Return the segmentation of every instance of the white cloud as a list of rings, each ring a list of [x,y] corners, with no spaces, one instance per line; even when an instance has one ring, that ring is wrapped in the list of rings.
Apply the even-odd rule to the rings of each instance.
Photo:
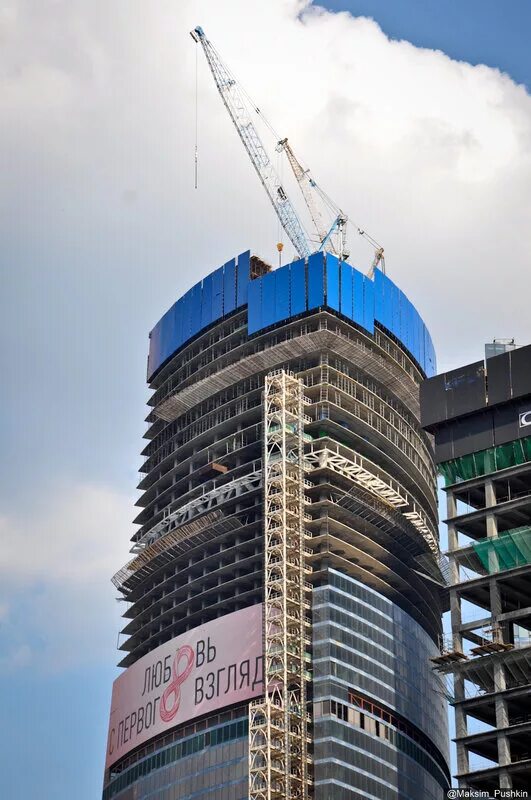
[[[389,272],[418,305],[433,332],[445,364],[480,355],[483,339],[514,334],[524,343],[528,335],[526,298],[531,280],[525,266],[531,255],[528,219],[531,197],[531,98],[523,88],[495,69],[453,61],[440,51],[420,49],[404,41],[390,41],[373,20],[325,11],[300,0],[277,0],[270,2],[195,0],[144,2],[137,0],[86,3],[57,0],[54,13],[35,13],[40,4],[26,0],[4,20],[5,51],[0,96],[4,133],[36,170],[28,183],[51,185],[47,221],[59,207],[71,235],[108,235],[107,224],[115,225],[133,248],[153,247],[153,263],[146,263],[146,279],[155,280],[156,309],[161,310],[197,277],[247,245],[273,258],[278,226],[218,97],[201,52],[199,56],[200,189],[193,190],[195,47],[187,32],[199,22],[278,130],[287,135],[329,194],[358,221],[385,244]],[[353,260],[367,266],[372,254],[353,240]]]
[[[2,518],[0,526],[0,652],[0,667],[5,670],[30,666],[38,671],[64,669],[76,664],[86,665],[104,659],[110,664],[115,660],[114,649],[118,610],[113,607],[113,598],[116,594],[109,579],[127,558],[127,547],[132,528],[130,523],[132,499],[99,485],[63,485],[55,487],[49,497],[19,514]]]
[[[281,135],[286,135],[323,187],[352,217],[385,245],[389,274],[414,301],[432,331],[443,368],[481,357],[481,344],[495,336],[516,336],[522,344],[528,342],[531,244],[531,99],[526,90],[495,69],[453,61],[444,54],[388,39],[373,20],[326,12],[301,0],[178,0],[91,0],[20,0],[4,4],[0,19],[0,237],[10,245],[10,282],[24,294],[24,327],[21,335],[19,306],[8,295],[4,314],[9,354],[27,384],[21,393],[20,436],[27,445],[29,476],[42,427],[58,432],[45,457],[63,475],[81,434],[93,475],[118,437],[140,375],[119,372],[131,349],[140,350],[139,336],[196,279],[247,246],[274,260],[278,224],[229,120],[199,51],[199,190],[193,190],[195,49],[188,30],[200,24]],[[26,644],[53,665],[78,657],[78,650],[103,651],[114,623],[108,617],[113,603],[109,577],[126,560],[132,499],[90,483],[52,488],[49,502],[36,507],[29,482],[26,513],[10,513],[3,523],[2,579],[16,599],[1,623],[4,642],[8,631],[14,660],[24,658]],[[353,262],[367,267],[372,255],[352,233]],[[16,623],[26,614],[29,641],[18,641]]]

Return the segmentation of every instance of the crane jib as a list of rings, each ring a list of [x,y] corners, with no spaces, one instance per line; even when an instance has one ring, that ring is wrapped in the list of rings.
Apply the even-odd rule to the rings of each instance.
[[[286,192],[281,183],[250,116],[244,96],[237,83],[224,64],[214,48],[206,37],[202,28],[198,26],[190,33],[195,42],[201,44],[218,90],[249,157],[284,229],[300,257],[306,257],[311,254],[312,250],[302,224]]]
[[[271,131],[275,133],[256,105],[252,103],[222,60],[201,27],[197,26],[190,34],[195,42],[201,44],[218,91],[248,155],[281,224],[300,257],[308,257],[315,249],[277,173],[253,123],[249,108],[260,115]],[[292,150],[287,138],[277,138],[276,151],[285,153],[302,194],[317,234],[318,249],[333,253],[343,260],[348,259],[347,240],[347,226],[348,218],[311,177],[309,169],[304,169]],[[376,250],[369,274],[371,277],[377,267],[385,271],[383,248],[363,230],[355,226],[359,234]],[[328,212],[333,214],[332,224],[324,222],[317,200]]]

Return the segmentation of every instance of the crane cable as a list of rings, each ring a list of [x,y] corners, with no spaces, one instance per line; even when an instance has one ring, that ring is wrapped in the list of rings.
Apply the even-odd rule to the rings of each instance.
[[[198,47],[195,50],[195,143],[194,166],[194,174],[195,188],[197,191],[198,185]]]

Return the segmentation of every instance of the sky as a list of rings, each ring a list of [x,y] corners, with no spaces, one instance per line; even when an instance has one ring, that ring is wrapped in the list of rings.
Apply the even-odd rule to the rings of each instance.
[[[0,0],[0,223],[2,396],[0,514],[0,794],[11,799],[91,800],[100,794],[111,685],[116,669],[120,609],[109,578],[128,558],[148,393],[145,382],[148,331],[176,298],[207,273],[244,249],[275,259],[278,224],[220,101],[203,58],[188,33],[200,23],[275,128],[288,136],[303,162],[338,205],[385,246],[387,273],[413,301],[432,331],[441,370],[482,358],[483,344],[495,337],[515,337],[521,345],[529,342],[531,155],[531,56],[523,38],[531,21],[529,2],[397,0],[330,1],[327,8],[301,0],[178,0],[90,0]],[[368,269],[373,253],[351,232],[352,264]],[[198,189],[193,189],[196,104],[198,128]]]

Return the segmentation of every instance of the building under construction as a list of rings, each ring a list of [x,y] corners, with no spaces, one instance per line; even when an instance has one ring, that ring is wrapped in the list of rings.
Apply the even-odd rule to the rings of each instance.
[[[120,647],[123,672],[114,684],[103,800],[248,800],[340,800],[440,800],[449,784],[446,699],[443,680],[431,667],[442,634],[435,469],[430,438],[420,426],[419,384],[436,370],[430,335],[410,300],[378,269],[371,279],[329,253],[319,252],[274,270],[247,251],[208,275],[175,303],[151,332],[148,371],[151,393],[133,557],[113,580],[126,605]]]
[[[453,677],[458,786],[487,793],[483,796],[495,796],[495,790],[528,790],[531,785],[531,346],[515,349],[427,380],[421,390],[422,419],[425,429],[435,434],[435,459],[446,482],[449,574],[452,633],[442,638],[440,654],[433,661],[438,673]],[[494,352],[505,348],[488,346]]]

